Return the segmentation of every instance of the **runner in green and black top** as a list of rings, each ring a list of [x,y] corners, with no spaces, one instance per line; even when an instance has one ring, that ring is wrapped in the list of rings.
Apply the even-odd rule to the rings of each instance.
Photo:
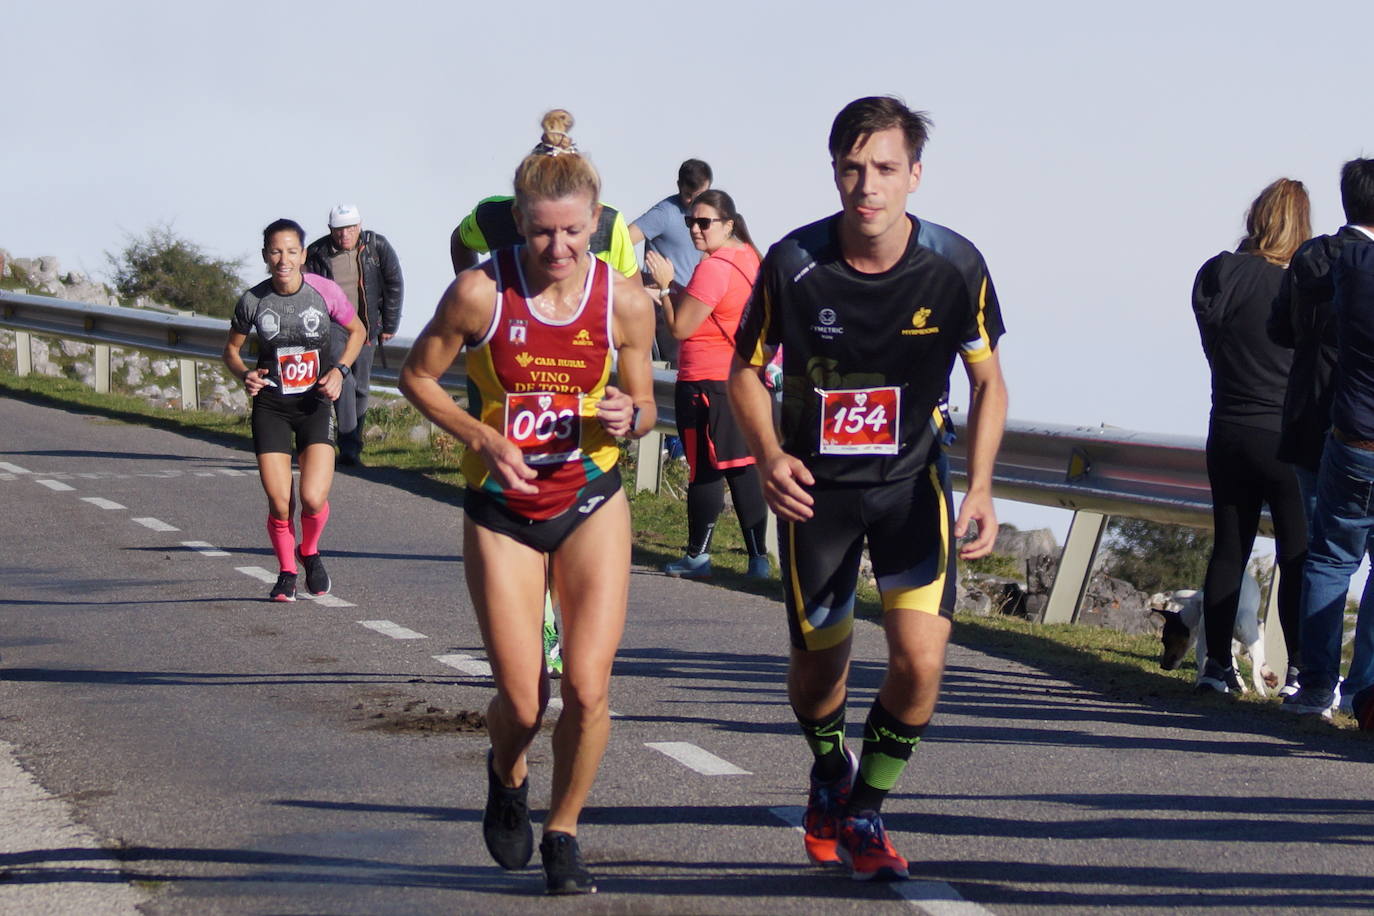
[[[1005,419],[1007,396],[996,347],[1004,329],[996,296],[982,257],[970,242],[948,229],[909,216],[905,199],[919,184],[928,119],[892,98],[865,98],[847,105],[831,127],[830,148],[843,211],[793,232],[770,249],[739,331],[729,394],[763,478],[766,499],[780,519],[780,557],[792,645],[788,696],[815,758],[804,826],[806,851],[815,863],[844,863],[856,879],[904,879],[908,865],[887,839],[878,813],[930,719],[938,694],[955,595],[955,544],[976,522],[977,532],[958,553],[967,560],[989,553],[997,530],[991,495],[991,474]],[[861,756],[857,760],[844,744],[846,685],[858,568],[866,540],[883,603],[890,665],[867,719]],[[943,407],[955,356],[962,357],[972,390],[968,435],[968,492],[955,519],[943,444],[952,431]],[[778,346],[783,352],[782,437],[774,429],[763,371]]]

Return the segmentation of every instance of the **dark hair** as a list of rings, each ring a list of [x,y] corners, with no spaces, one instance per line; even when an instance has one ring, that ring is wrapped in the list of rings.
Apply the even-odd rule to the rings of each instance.
[[[678,185],[682,188],[689,190],[694,190],[713,182],[713,173],[709,164],[702,160],[693,158],[684,161],[679,168],[678,179]]]
[[[723,190],[711,188],[697,195],[692,201],[692,206],[705,205],[715,209],[723,219],[734,222],[733,236],[753,248],[756,255],[763,259],[749,232],[743,216],[739,213],[731,196]]]
[[[1341,171],[1340,189],[1343,208],[1348,225],[1374,226],[1374,159],[1361,158],[1346,162]]]
[[[291,231],[297,234],[301,245],[305,246],[305,232],[302,226],[294,220],[283,218],[279,218],[268,225],[263,231],[263,249],[269,247],[271,237],[280,232]]]
[[[829,137],[829,149],[833,161],[848,153],[874,133],[896,127],[903,131],[910,163],[919,162],[932,124],[927,113],[910,109],[900,100],[891,96],[859,98],[845,106],[835,118]]]

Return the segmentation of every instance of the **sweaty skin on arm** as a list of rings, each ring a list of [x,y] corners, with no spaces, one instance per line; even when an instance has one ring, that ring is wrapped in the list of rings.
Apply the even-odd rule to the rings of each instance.
[[[967,467],[968,487],[956,520],[954,534],[957,539],[963,537],[968,530],[971,522],[977,521],[978,537],[960,547],[959,557],[968,560],[984,556],[991,552],[998,530],[991,491],[993,468],[1004,430],[1008,406],[1008,392],[1000,364],[1000,351],[994,347],[988,357],[977,362],[965,362],[971,396],[968,426]]]
[[[478,454],[499,485],[519,493],[534,494],[539,490],[530,482],[538,473],[526,464],[520,449],[497,430],[485,424],[455,403],[438,382],[468,341],[480,338],[491,322],[494,314],[496,286],[490,266],[483,269],[464,271],[449,286],[441,298],[434,316],[415,342],[401,372],[399,389],[423,415]]]
[[[657,421],[656,404],[654,396],[651,356],[654,334],[654,317],[652,300],[637,278],[633,280],[613,271],[611,277],[614,283],[613,344],[617,350],[617,380],[621,386],[607,386],[605,395],[598,406],[598,418],[608,433],[618,437],[640,438],[652,429]]]

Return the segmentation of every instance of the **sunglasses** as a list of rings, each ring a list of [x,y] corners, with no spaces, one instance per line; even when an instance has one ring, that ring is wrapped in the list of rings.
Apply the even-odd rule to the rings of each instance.
[[[709,230],[711,223],[719,221],[724,222],[724,218],[694,217],[684,217],[684,222],[689,230],[694,227],[704,232]]]

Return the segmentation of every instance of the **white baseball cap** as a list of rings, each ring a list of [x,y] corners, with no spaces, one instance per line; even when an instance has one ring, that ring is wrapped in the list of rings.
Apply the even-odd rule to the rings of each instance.
[[[329,215],[328,224],[331,229],[360,225],[361,220],[360,214],[357,206],[346,204],[340,204],[332,209]]]

